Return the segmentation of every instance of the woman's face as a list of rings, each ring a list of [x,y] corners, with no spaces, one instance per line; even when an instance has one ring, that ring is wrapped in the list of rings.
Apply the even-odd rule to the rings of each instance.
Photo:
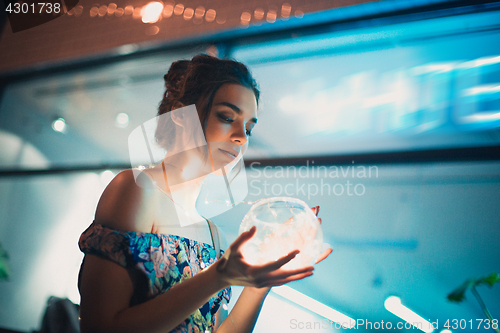
[[[212,170],[216,171],[225,166],[226,172],[230,171],[240,160],[248,145],[248,140],[251,132],[257,121],[257,105],[254,92],[250,89],[238,84],[224,84],[219,88],[214,97],[211,109],[208,118],[205,132],[206,138],[209,148]]]

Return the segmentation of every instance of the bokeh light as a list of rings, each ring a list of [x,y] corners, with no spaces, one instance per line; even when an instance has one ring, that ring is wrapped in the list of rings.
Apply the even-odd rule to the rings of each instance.
[[[182,4],[177,4],[174,8],[174,14],[177,15],[181,15],[183,13],[184,9],[184,5]]]
[[[134,7],[130,5],[129,5],[125,7],[124,11],[124,15],[132,15],[134,11]]]
[[[291,5],[287,3],[285,3],[282,5],[281,12],[281,16],[285,18],[288,18],[290,16],[291,10]]]
[[[102,16],[106,15],[107,11],[107,6],[105,5],[103,5],[99,7],[99,9],[98,13],[100,17],[104,17]]]
[[[141,12],[142,12],[142,8],[140,7],[136,7],[133,12],[132,15],[132,16],[134,19],[138,19],[142,17]]]
[[[153,26],[149,27],[146,31],[146,34],[150,36],[158,34],[158,33],[160,30],[161,29],[157,26]]]
[[[59,118],[55,120],[54,120],[52,124],[52,127],[54,131],[64,133],[66,130],[66,123],[64,119],[65,118]]]
[[[107,11],[107,15],[109,16],[113,15],[117,7],[118,6],[114,3],[112,3],[108,5]]]
[[[202,18],[204,16],[205,12],[205,8],[202,6],[200,6],[196,8],[195,13],[195,17],[198,18]]]
[[[83,6],[79,5],[75,7],[75,12],[74,10],[75,17],[78,17],[82,15],[83,11]]]
[[[160,18],[162,14],[163,8],[163,4],[159,2],[151,2],[144,6],[141,11],[142,21],[144,23],[156,23]]]
[[[277,13],[276,10],[272,9],[268,11],[266,19],[269,23],[271,23],[275,22],[277,17]]]
[[[251,13],[249,12],[243,12],[241,15],[240,20],[241,18],[241,24],[246,24],[246,25],[250,23],[251,17]]]
[[[94,17],[98,15],[99,10],[100,9],[96,7],[92,7],[90,10],[90,17]]]
[[[261,8],[257,8],[256,10],[255,8],[254,15],[255,19],[260,20],[262,20],[264,18],[264,14],[265,14],[263,9]]]
[[[119,113],[116,117],[115,121],[115,125],[120,128],[124,128],[128,126],[129,122],[129,118],[128,114],[124,113]]]
[[[194,9],[189,7],[185,9],[184,12],[183,18],[186,20],[191,20],[189,19],[193,18],[194,14]]]
[[[102,182],[105,186],[109,184],[114,177],[116,175],[110,170],[104,170],[100,175],[101,180]]]
[[[210,9],[206,12],[205,19],[207,22],[211,22],[215,20],[216,16],[216,11],[214,9]]]
[[[124,9],[122,8],[117,8],[115,11],[115,15],[116,17],[120,17],[124,15]]]
[[[171,4],[168,4],[164,6],[163,13],[162,13],[164,18],[168,18],[172,16],[174,8],[175,7]]]

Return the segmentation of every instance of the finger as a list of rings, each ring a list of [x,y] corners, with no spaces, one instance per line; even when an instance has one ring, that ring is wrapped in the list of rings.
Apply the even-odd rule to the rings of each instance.
[[[314,266],[307,266],[302,268],[291,270],[282,269],[269,273],[266,277],[266,279],[273,280],[280,280],[284,279],[297,275],[308,273],[314,271]]]
[[[232,243],[230,247],[234,251],[238,249],[244,243],[254,236],[256,232],[256,227],[254,226],[252,226],[248,231],[244,232]]]
[[[330,248],[326,250],[320,255],[315,263],[316,264],[317,264],[329,256],[329,255],[334,251]]]
[[[265,285],[267,286],[270,287],[280,286],[290,282],[300,280],[312,275],[314,274],[312,272],[308,272],[306,273],[298,274],[284,279],[269,281],[269,283]]]
[[[319,210],[319,206],[316,206],[312,208],[312,209],[316,216],[317,214],[318,216]]]
[[[261,270],[264,272],[268,272],[276,270],[290,261],[301,251],[298,250],[294,250],[287,255],[275,261],[265,264],[258,266],[257,270]]]

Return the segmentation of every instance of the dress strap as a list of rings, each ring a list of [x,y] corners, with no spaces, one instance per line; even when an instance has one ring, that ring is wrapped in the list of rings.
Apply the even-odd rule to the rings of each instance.
[[[217,227],[216,227],[214,223],[208,219],[206,219],[208,223],[210,230],[211,235],[214,248],[216,252],[217,259],[220,259],[221,255],[220,250],[220,238]]]

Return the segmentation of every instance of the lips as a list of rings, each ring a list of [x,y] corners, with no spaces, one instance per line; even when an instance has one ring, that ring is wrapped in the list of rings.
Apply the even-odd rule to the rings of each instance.
[[[219,148],[219,150],[229,156],[234,159],[235,157],[236,159],[236,155],[235,154],[230,152],[231,151],[224,150]]]

